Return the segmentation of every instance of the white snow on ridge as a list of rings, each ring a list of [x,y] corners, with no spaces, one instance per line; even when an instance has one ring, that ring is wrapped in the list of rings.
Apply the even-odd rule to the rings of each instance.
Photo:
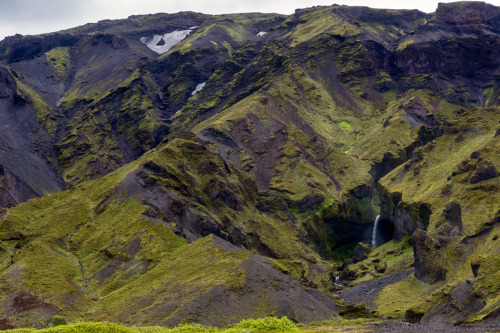
[[[266,32],[260,32],[255,36],[261,37],[265,35],[266,34],[268,33]]]
[[[144,37],[140,38],[140,41],[152,50],[160,54],[164,53],[187,37],[192,31],[192,29],[187,29],[189,30],[176,31],[162,35],[155,35],[151,37]]]
[[[203,83],[198,84],[196,88],[192,93],[192,97],[193,96],[199,92],[203,89],[206,83],[207,82],[203,82]]]

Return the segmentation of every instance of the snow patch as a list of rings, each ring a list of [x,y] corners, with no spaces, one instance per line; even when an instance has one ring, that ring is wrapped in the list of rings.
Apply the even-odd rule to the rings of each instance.
[[[193,29],[187,29],[189,30],[176,31],[162,35],[155,35],[151,37],[144,37],[140,38],[141,43],[145,44],[149,48],[155,52],[162,54],[166,52],[174,46],[183,40],[191,33]]]
[[[265,35],[266,34],[268,33],[266,32],[260,32],[255,36],[261,37]]]
[[[193,96],[199,92],[203,89],[206,83],[207,82],[203,82],[203,83],[198,84],[196,88],[192,93],[191,95]]]

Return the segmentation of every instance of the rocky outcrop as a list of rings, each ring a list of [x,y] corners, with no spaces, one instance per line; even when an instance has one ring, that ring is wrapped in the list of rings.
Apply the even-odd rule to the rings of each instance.
[[[20,180],[16,175],[9,172],[0,164],[0,208],[12,207],[27,200],[39,196],[36,192],[25,183]]]
[[[460,204],[456,201],[451,201],[453,202],[448,203],[442,213],[442,217],[436,224],[436,229],[441,235],[450,236],[461,236],[463,230],[462,217],[462,212]]]
[[[416,229],[426,229],[429,223],[430,216],[432,212],[430,205],[427,203],[405,203],[402,199],[402,194],[398,192],[393,193],[383,190],[381,192],[381,208],[380,221],[387,223],[388,220],[394,227],[394,231],[393,235],[394,239],[400,239],[406,235],[411,235]]]
[[[368,254],[370,253],[371,249],[369,245],[367,244],[362,243],[358,243],[354,251],[353,259],[353,263],[356,263],[364,260],[368,258]]]
[[[415,271],[415,277],[420,280],[430,284],[432,284],[446,279],[446,269],[438,254],[438,250],[444,245],[440,240],[433,237],[425,231],[418,228],[412,235],[412,243],[414,255]]]
[[[481,164],[480,162],[472,175],[470,179],[470,183],[473,184],[486,180],[497,177],[499,175],[497,170],[491,161],[483,161]]]
[[[60,310],[52,304],[48,303],[36,296],[26,291],[19,291],[11,294],[6,301],[2,302],[2,309],[0,312],[0,317],[4,317],[0,321],[0,330],[3,330],[24,327],[31,323],[35,327],[40,329],[46,327],[54,315],[60,314]]]
[[[443,301],[427,312],[425,314],[421,319],[422,322],[430,321],[435,322],[443,322],[457,325],[460,324],[465,323],[468,318],[479,311],[486,305],[485,298],[485,293],[481,290],[475,290],[474,285],[469,281],[464,281],[450,290],[449,294],[444,297]]]

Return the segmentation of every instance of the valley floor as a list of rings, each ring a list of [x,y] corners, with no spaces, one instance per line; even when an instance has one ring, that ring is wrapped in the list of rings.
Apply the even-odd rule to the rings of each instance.
[[[386,321],[381,323],[372,325],[360,331],[361,332],[385,333],[400,332],[439,333],[443,333],[466,332],[470,333],[489,332],[500,332],[500,325],[481,324],[469,325],[464,325],[454,326],[449,324],[435,323],[431,323],[411,324],[400,321]]]
[[[8,330],[5,332],[20,333],[85,333],[89,332],[110,333],[314,333],[318,332],[331,333],[343,332],[356,333],[394,333],[398,332],[407,333],[411,333],[415,332],[422,333],[489,333],[500,332],[500,325],[486,324],[462,325],[454,326],[454,325],[439,323],[430,323],[412,324],[398,320],[362,319],[343,320],[336,322],[331,322],[327,321],[298,328],[287,319],[272,319],[273,323],[266,323],[270,318],[265,319],[249,320],[252,327],[244,327],[240,324],[228,329],[220,329],[193,324],[183,326],[183,325],[170,329],[158,326],[150,327],[127,327],[111,323],[99,323],[85,322],[58,326],[41,330],[25,328],[21,329]],[[285,321],[286,325],[281,322]]]

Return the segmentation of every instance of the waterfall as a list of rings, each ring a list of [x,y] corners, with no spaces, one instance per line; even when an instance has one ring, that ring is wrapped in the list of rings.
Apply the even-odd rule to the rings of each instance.
[[[372,247],[376,247],[377,245],[377,234],[379,219],[380,215],[378,215],[375,220],[373,229],[372,234]]]
[[[335,283],[339,283],[339,276],[335,276]]]

